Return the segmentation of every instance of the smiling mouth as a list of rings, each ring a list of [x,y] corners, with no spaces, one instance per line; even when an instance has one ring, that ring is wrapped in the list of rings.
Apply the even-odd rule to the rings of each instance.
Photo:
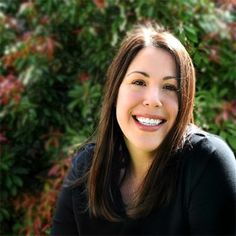
[[[152,127],[158,126],[166,122],[166,120],[164,119],[156,119],[144,117],[138,116],[133,116],[133,117],[136,121],[142,125]]]

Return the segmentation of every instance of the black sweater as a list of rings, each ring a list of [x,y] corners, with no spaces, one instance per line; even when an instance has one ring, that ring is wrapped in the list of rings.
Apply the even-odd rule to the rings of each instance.
[[[235,219],[236,211],[236,165],[235,156],[226,143],[217,136],[205,133],[193,134],[190,140],[190,145],[182,151],[182,162],[178,178],[178,184],[177,191],[169,205],[160,209],[153,210],[149,216],[135,220],[126,218],[123,222],[114,223],[103,220],[90,217],[87,211],[83,213],[82,207],[87,201],[85,189],[81,186],[75,188],[67,187],[63,187],[59,196],[56,211],[53,222],[52,235],[204,235],[236,235]],[[74,181],[80,177],[87,169],[91,160],[91,154],[94,148],[94,144],[89,144],[74,157],[72,165],[66,180]],[[114,197],[119,205],[122,206],[122,197],[118,188]]]

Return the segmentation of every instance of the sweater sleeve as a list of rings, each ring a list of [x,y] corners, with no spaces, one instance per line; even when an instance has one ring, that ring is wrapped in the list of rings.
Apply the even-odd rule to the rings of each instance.
[[[60,235],[79,235],[76,224],[72,205],[72,192],[70,188],[64,188],[64,186],[61,190],[58,200],[55,214],[53,220],[52,230],[51,235],[59,236]]]
[[[51,235],[55,236],[64,235],[79,235],[79,230],[73,209],[73,188],[70,186],[80,177],[81,177],[88,167],[88,163],[91,152],[92,145],[90,145],[80,150],[78,154],[73,158],[71,167],[64,181],[64,183],[59,194],[58,201],[57,200],[56,210],[53,219]]]
[[[202,143],[199,148],[197,158],[201,159],[205,159],[203,168],[201,165],[201,170],[194,182],[190,196],[188,214],[191,235],[236,235],[235,225],[236,219],[235,220],[236,210],[236,161],[233,153],[224,141],[218,138],[214,137],[209,140]],[[198,166],[195,165],[195,173]]]

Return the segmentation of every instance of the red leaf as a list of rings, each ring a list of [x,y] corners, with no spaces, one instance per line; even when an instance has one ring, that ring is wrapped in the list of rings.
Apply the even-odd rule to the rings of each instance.
[[[231,36],[234,41],[236,41],[236,23],[234,23],[236,22],[232,23],[229,25],[230,29]],[[235,0],[235,4],[236,4],[236,0]]]
[[[89,80],[89,76],[87,72],[83,72],[80,76],[79,79],[82,83],[88,81]]]
[[[55,46],[55,42],[52,38],[48,38],[46,39],[46,43],[47,51],[48,59],[52,59],[54,52]]]
[[[44,16],[40,19],[40,23],[43,25],[44,25],[48,24],[50,20],[48,16]]]
[[[60,166],[59,165],[55,165],[49,170],[48,175],[49,176],[57,176],[58,174],[58,170],[59,172]]]
[[[77,35],[79,35],[81,33],[82,29],[80,28],[76,28],[78,29],[73,30],[73,33]]]
[[[40,231],[39,231],[41,227],[42,223],[40,218],[38,216],[34,221],[34,233],[37,235],[39,235]]]
[[[20,102],[21,94],[24,90],[24,86],[23,85],[14,75],[10,74],[9,75],[5,77],[1,76],[0,79],[0,104],[4,105],[8,104],[11,99],[13,99],[17,105]]]
[[[225,121],[231,119],[236,125],[236,100],[232,100],[231,102],[225,102],[222,106],[221,110],[217,116],[215,117],[215,121],[217,124],[222,123]]]
[[[4,144],[8,143],[8,140],[3,133],[0,133],[0,143]]]
[[[105,0],[93,0],[93,1],[97,7],[98,8],[104,8],[105,6]]]
[[[208,57],[210,61],[212,61],[216,63],[220,63],[220,59],[218,51],[219,51],[218,47],[216,46],[211,46],[210,49],[210,53],[209,57]]]

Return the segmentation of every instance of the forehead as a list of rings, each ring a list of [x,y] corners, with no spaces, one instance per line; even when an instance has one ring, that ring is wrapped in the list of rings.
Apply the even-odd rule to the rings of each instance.
[[[161,77],[170,76],[175,76],[176,78],[176,64],[174,58],[172,54],[166,50],[162,48],[157,48],[152,46],[148,46],[140,50],[133,60],[131,62],[126,73],[126,75],[135,70],[139,71],[143,71],[147,73],[151,76],[163,76]]]

